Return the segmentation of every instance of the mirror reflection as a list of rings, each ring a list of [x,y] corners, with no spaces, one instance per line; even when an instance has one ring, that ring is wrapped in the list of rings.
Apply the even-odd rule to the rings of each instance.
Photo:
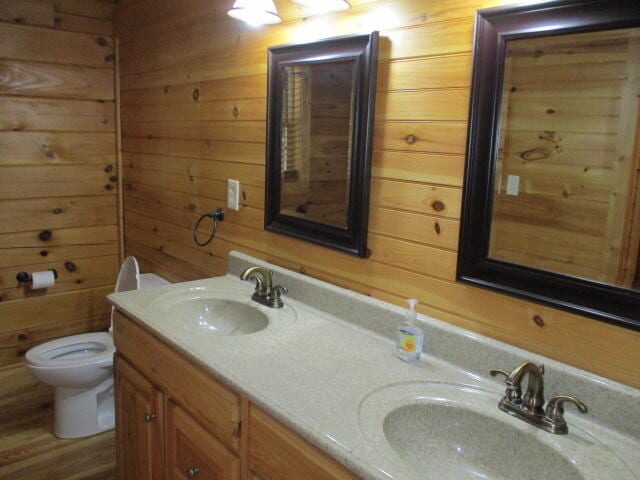
[[[347,229],[348,224],[350,169],[353,121],[355,61],[349,60],[314,63],[284,67],[282,74],[281,155],[281,211],[288,215]]]
[[[508,41],[504,69],[498,156],[496,161],[489,257],[494,259],[638,290],[640,286],[640,265],[638,261],[640,240],[639,150],[640,28],[634,28]]]

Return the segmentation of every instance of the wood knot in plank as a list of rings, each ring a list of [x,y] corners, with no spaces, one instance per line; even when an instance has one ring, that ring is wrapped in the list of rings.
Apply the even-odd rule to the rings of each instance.
[[[48,252],[47,250],[43,250],[39,252],[40,256],[44,257],[48,256]]]
[[[417,137],[415,135],[411,134],[410,134],[405,137],[405,140],[407,144],[412,145],[417,141]]]
[[[234,107],[232,111],[232,113],[234,117],[238,117],[239,113],[239,111],[237,107]]]
[[[52,211],[53,214],[57,215],[61,213],[62,213],[63,210],[60,208],[54,208]]]
[[[193,90],[192,97],[194,101],[198,101],[198,100],[200,96],[200,92],[198,88],[197,88]]]
[[[96,43],[100,46],[104,47],[108,45],[108,41],[103,37],[99,37],[96,39]]]
[[[434,226],[435,232],[439,235],[441,232],[441,228],[439,223],[437,222],[435,222]]]
[[[542,317],[538,315],[535,315],[532,319],[536,326],[543,328],[545,325],[545,323]]]
[[[67,261],[64,265],[65,269],[69,272],[75,272],[77,269],[77,267],[75,263],[71,261]]]
[[[45,231],[41,231],[38,236],[39,240],[44,241],[49,241],[52,236],[52,232],[48,230],[43,230]]]
[[[521,153],[520,156],[523,160],[528,161],[534,161],[546,159],[550,156],[550,152],[548,150],[541,148],[537,148],[528,150]]]
[[[541,140],[552,142],[556,142],[562,140],[560,139],[556,139],[556,132],[554,131],[544,131],[537,136]]]
[[[106,167],[105,165],[104,172],[109,173],[113,171],[114,167],[113,165],[107,165]]]
[[[435,211],[439,212],[445,209],[445,206],[443,202],[439,201],[435,201],[433,202],[432,202],[431,206]]]

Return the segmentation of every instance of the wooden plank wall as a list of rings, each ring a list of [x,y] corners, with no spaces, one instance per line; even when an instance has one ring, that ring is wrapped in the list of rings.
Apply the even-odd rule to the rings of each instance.
[[[250,28],[224,15],[232,1],[125,0],[116,7],[115,29],[121,41],[121,81],[125,178],[125,229],[127,253],[139,256],[145,268],[177,281],[223,274],[227,252],[235,249],[402,306],[407,296],[421,300],[421,311],[451,323],[633,385],[640,386],[640,334],[567,313],[456,283],[455,276],[470,78],[473,23],[476,10],[512,1],[490,0],[353,0],[351,11],[305,19],[297,6],[287,0],[276,1],[284,22],[276,27]],[[369,244],[372,256],[364,260],[263,231],[267,46],[370,31],[381,30]],[[195,248],[190,230],[200,214],[225,205],[227,177],[242,181],[242,211],[228,213],[215,241],[208,248]]]
[[[116,151],[114,89],[113,3],[105,0],[0,0],[0,370],[2,377],[9,380],[0,393],[0,403],[7,419],[17,421],[48,409],[52,401],[51,388],[36,384],[23,366],[24,354],[31,346],[56,337],[103,329],[109,324],[105,294],[112,291],[118,267],[118,245],[116,187]],[[45,291],[31,291],[16,281],[16,272],[45,270],[54,267],[59,275],[56,285]],[[24,388],[16,392],[14,386],[22,384]]]

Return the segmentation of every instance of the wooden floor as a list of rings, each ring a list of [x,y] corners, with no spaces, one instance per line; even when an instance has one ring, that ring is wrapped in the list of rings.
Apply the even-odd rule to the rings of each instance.
[[[115,437],[113,431],[80,440],[59,440],[53,434],[53,406],[52,389],[41,384],[26,382],[21,388],[13,391],[11,395],[1,395],[3,388],[0,389],[0,480],[115,480]],[[0,380],[8,381],[16,377],[25,378],[20,369],[0,369]],[[15,389],[18,382],[11,382]]]

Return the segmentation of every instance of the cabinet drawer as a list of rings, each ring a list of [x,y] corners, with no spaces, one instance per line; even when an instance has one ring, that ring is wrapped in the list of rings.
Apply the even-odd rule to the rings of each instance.
[[[358,480],[358,477],[325,453],[285,427],[264,412],[252,405],[250,410],[249,427],[249,462],[250,478],[265,480]]]
[[[179,406],[172,402],[167,403],[167,466],[168,480],[239,480],[239,459],[212,436]]]
[[[217,381],[210,373],[203,370],[175,351],[158,338],[119,312],[116,312],[114,324],[114,340],[118,354],[124,357],[154,383],[166,391],[169,396],[188,409],[197,420],[223,443],[234,451],[239,449],[239,419],[240,397]]]

